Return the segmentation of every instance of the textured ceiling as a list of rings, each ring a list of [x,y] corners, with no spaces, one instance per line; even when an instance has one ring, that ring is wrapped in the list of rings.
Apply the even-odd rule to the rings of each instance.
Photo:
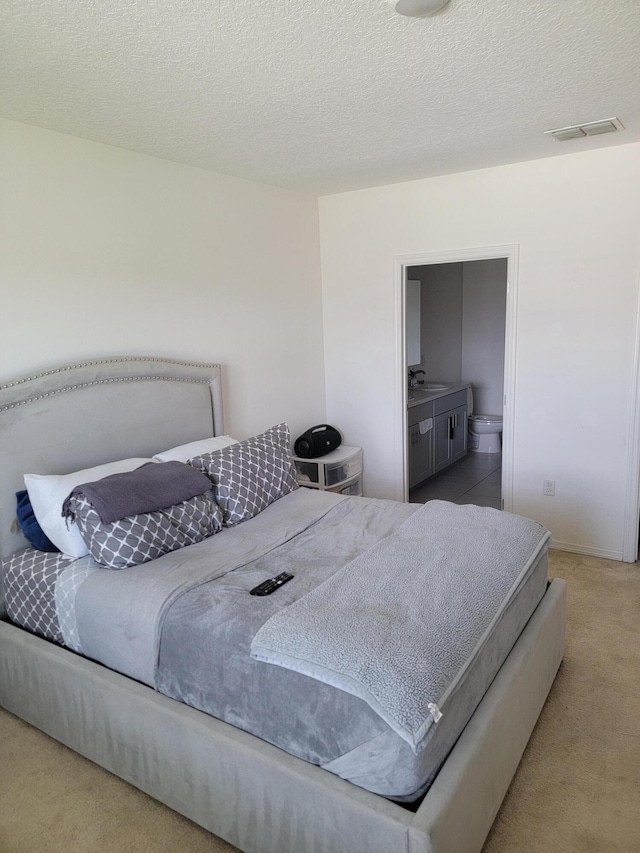
[[[383,0],[129,0],[2,0],[0,7],[0,116],[262,183],[322,194],[531,159],[640,140],[640,0],[452,0],[441,13],[425,20],[397,16]],[[542,134],[544,130],[618,115],[626,129],[616,134],[558,144]]]

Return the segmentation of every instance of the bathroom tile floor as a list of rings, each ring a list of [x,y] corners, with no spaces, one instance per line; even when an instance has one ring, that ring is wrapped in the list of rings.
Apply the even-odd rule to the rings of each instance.
[[[447,500],[459,504],[474,504],[501,509],[501,488],[502,464],[501,453],[491,454],[471,452],[454,465],[410,491],[409,500],[420,504],[434,499]]]

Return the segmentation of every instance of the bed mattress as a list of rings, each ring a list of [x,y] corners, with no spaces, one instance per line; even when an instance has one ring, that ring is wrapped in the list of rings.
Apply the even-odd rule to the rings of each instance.
[[[241,526],[142,566],[119,572],[103,571],[88,558],[74,561],[29,550],[8,560],[4,569],[5,600],[11,621],[156,688],[160,692],[219,718],[376,793],[402,801],[418,798],[428,787],[542,597],[547,583],[546,547],[532,560],[509,592],[490,631],[475,652],[440,710],[444,714],[423,748],[416,754],[364,700],[303,674],[253,659],[249,651],[256,632],[275,614],[325,582],[402,525],[420,506],[297,490]],[[246,592],[266,578],[288,570],[296,577],[276,594],[259,600]],[[155,606],[158,617],[155,622],[148,615]]]

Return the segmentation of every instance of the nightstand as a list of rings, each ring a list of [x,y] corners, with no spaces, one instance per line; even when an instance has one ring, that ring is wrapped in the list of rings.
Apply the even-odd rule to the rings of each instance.
[[[342,445],[324,456],[310,459],[292,456],[296,467],[297,479],[300,486],[350,495],[362,495],[362,485],[363,455],[360,447]]]

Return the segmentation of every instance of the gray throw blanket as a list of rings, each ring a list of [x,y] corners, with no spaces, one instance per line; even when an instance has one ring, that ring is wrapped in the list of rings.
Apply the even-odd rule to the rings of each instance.
[[[253,658],[300,672],[341,689],[365,700],[417,754],[425,743],[430,727],[441,717],[440,708],[467,669],[509,600],[549,541],[549,533],[537,522],[497,510],[432,501],[417,511],[393,533],[359,556],[327,581],[269,619],[255,635],[250,651]]]
[[[163,463],[154,462],[145,464],[133,471],[113,474],[96,481],[78,485],[65,499],[62,509],[62,517],[73,519],[73,513],[70,506],[70,498],[74,495],[84,495],[90,502],[104,524],[112,523],[118,520],[143,513],[149,513],[179,504],[211,489],[211,481],[203,474],[183,462],[171,461]]]

